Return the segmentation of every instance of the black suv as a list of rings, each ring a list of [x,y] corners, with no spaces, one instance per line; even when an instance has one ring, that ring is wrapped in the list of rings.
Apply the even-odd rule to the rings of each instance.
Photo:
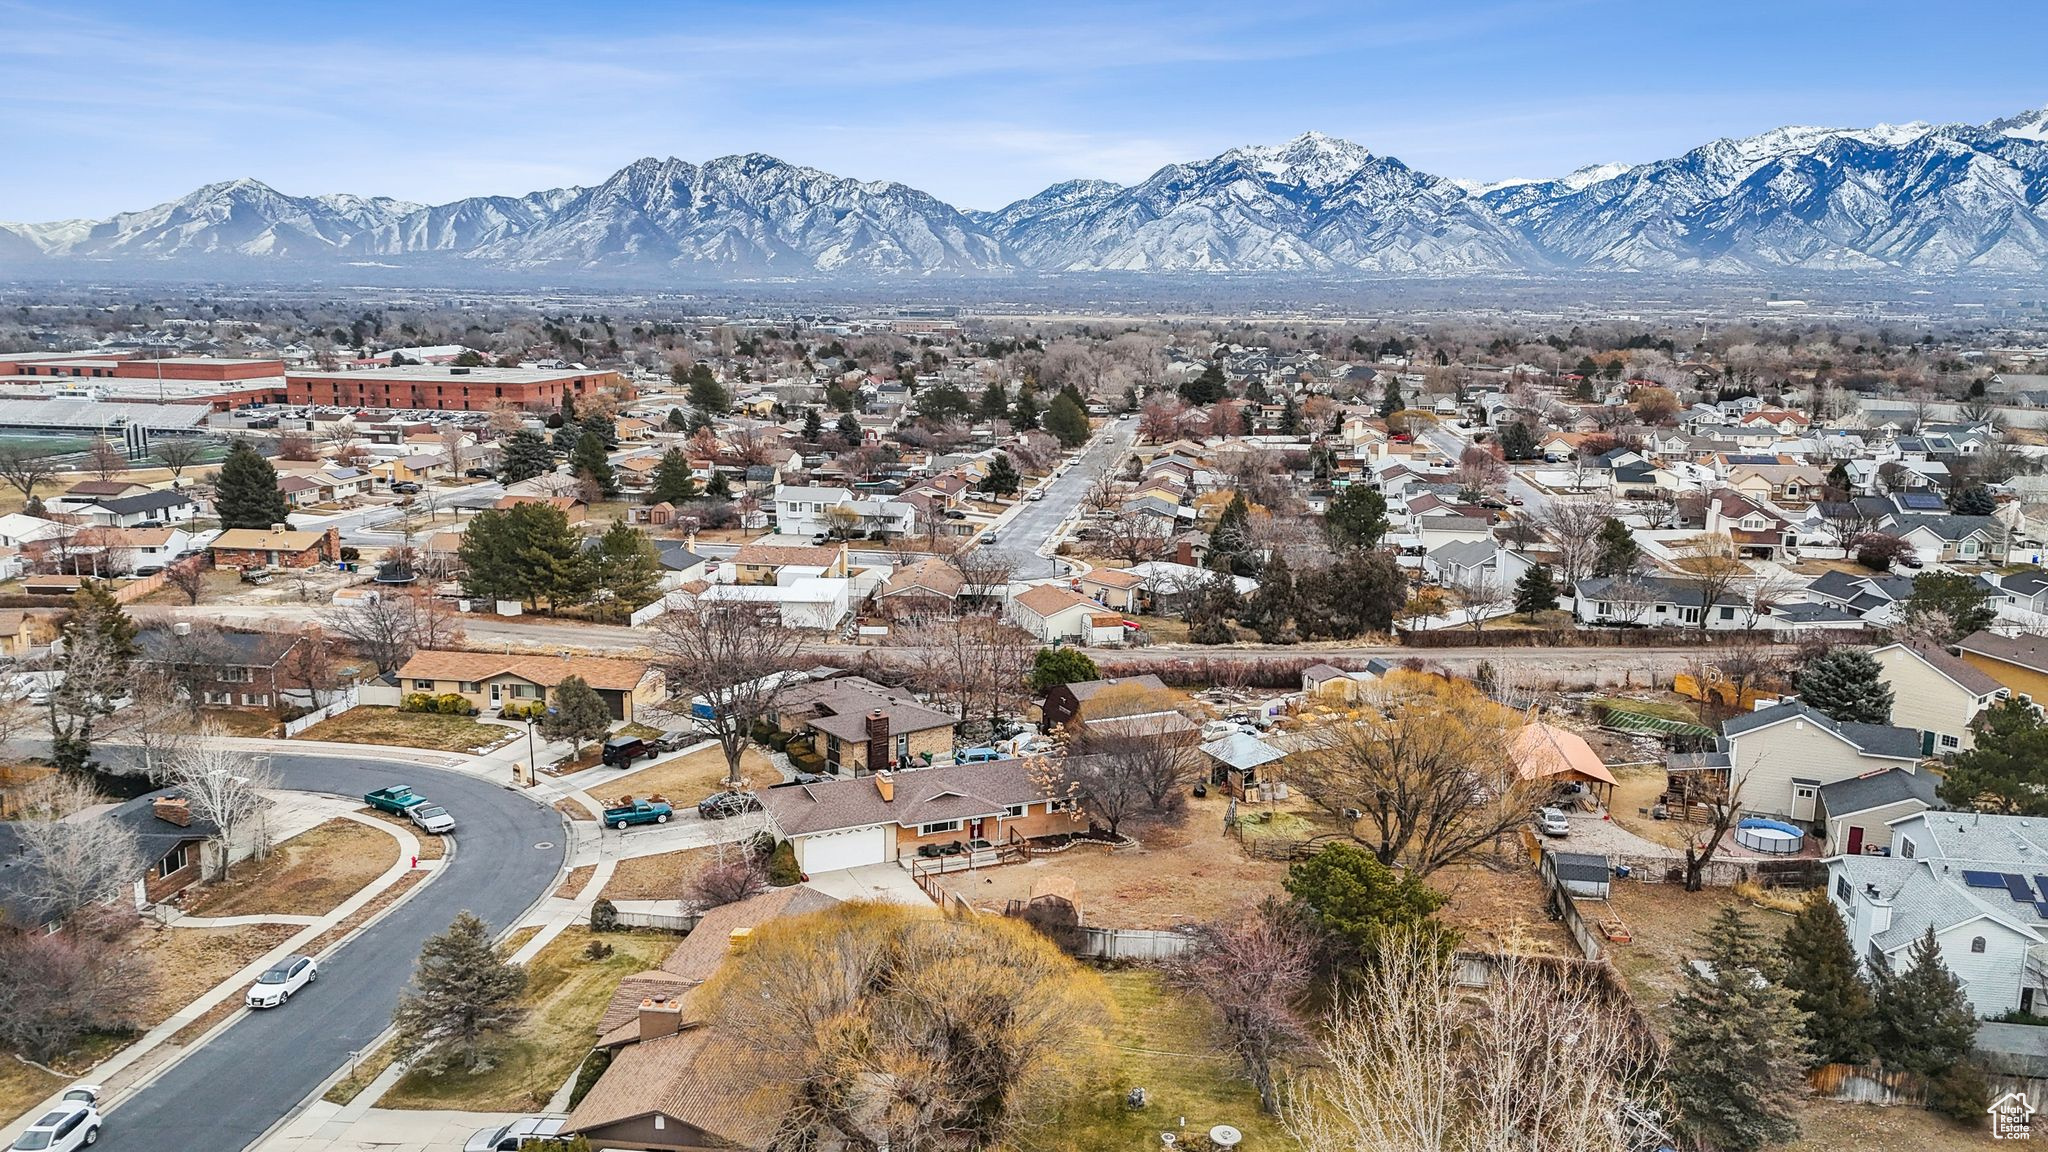
[[[757,810],[761,807],[759,799],[752,792],[720,792],[701,800],[698,805],[699,816],[706,819],[724,819]]]

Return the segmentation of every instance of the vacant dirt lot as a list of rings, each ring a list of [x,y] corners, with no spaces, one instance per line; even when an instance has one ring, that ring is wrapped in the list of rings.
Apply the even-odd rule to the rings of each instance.
[[[339,817],[326,822],[279,845],[265,862],[239,865],[230,882],[204,886],[186,901],[184,910],[190,915],[229,916],[269,914],[320,915],[332,910],[384,872],[397,860],[398,845],[388,834]]]
[[[1870,1152],[1874,1150],[1911,1150],[1915,1152],[1978,1152],[1997,1145],[1984,1129],[1966,1129],[1925,1110],[1905,1107],[1884,1107],[1835,1101],[1809,1100],[1801,1108],[1800,1121],[1803,1131],[1800,1139],[1779,1147],[1779,1152]]]

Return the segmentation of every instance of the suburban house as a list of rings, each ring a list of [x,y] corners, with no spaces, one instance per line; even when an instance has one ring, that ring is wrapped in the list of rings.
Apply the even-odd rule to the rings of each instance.
[[[899,620],[919,620],[951,616],[966,585],[965,576],[950,560],[930,556],[895,569],[876,593],[876,602],[886,616]]]
[[[223,532],[209,546],[216,568],[254,568],[275,567],[299,569],[337,561],[340,556],[339,532],[332,526],[321,532],[294,530],[279,524],[268,530],[234,529]]]
[[[773,609],[784,627],[812,631],[832,631],[838,629],[849,616],[851,597],[848,579],[800,575],[789,569],[783,569],[783,579],[775,583],[714,583],[695,593],[697,599],[703,602],[758,605],[763,612]]]
[[[745,544],[721,570],[721,580],[744,585],[785,585],[805,577],[842,578],[848,576],[848,551],[844,544],[828,546]]]
[[[1144,674],[1138,676],[1085,681],[1053,686],[1046,690],[1041,707],[1042,729],[1049,730],[1073,724],[1077,719],[1083,722],[1127,713],[1125,702],[1135,699],[1167,699],[1172,691],[1156,674]]]
[[[1969,750],[1973,745],[1971,722],[1981,713],[2009,695],[2009,690],[1986,672],[1947,652],[1922,646],[1894,643],[1871,651],[1882,670],[1882,679],[1893,691],[1892,723],[1922,732],[1922,755],[1952,754]]]
[[[0,609],[0,657],[23,659],[47,652],[51,644],[60,634],[59,621],[63,612],[53,609]]]
[[[1320,702],[1346,706],[1356,703],[1365,687],[1378,681],[1394,670],[1394,665],[1384,659],[1374,658],[1361,670],[1344,670],[1328,664],[1315,664],[1302,672],[1302,692],[1305,697]]]
[[[500,710],[505,703],[547,700],[549,691],[569,677],[581,677],[604,701],[613,720],[634,722],[643,710],[664,700],[664,676],[645,661],[605,657],[552,657],[420,649],[397,673],[398,685],[404,693],[461,694],[480,710]]]
[[[1106,643],[1121,640],[1124,631],[1122,616],[1106,610],[1105,606],[1071,589],[1057,585],[1047,584],[1034,587],[1008,601],[1008,614],[1012,621],[1044,642],[1064,640],[1084,644]]]
[[[2048,636],[2030,633],[2007,637],[1987,631],[1967,636],[1955,646],[1962,661],[1988,674],[2011,692],[2039,703],[2048,700]]]
[[[179,624],[142,628],[136,636],[140,664],[170,675],[199,695],[204,706],[278,710],[294,706],[315,707],[315,685],[308,684],[307,648],[322,642],[304,632],[230,631]]]
[[[913,504],[892,498],[858,497],[848,488],[782,485],[775,488],[773,498],[777,533],[787,535],[817,536],[837,532],[840,536],[883,534],[898,536],[910,535],[917,531],[917,507]]]
[[[114,527],[134,527],[149,524],[170,524],[187,522],[196,518],[199,510],[195,501],[182,491],[171,489],[103,498],[90,503],[73,506],[66,510],[90,523]]]
[[[1021,759],[943,766],[765,790],[760,794],[772,833],[792,842],[799,866],[809,875],[915,858],[919,848],[980,840],[998,845],[1014,837],[1032,838],[1077,830],[1082,818],[1064,798],[1052,798]]]
[[[1973,1009],[1982,1017],[2048,1008],[2048,891],[2042,891],[2041,864],[2048,856],[2048,819],[1925,810],[1891,822],[1891,856],[1845,854],[1829,859],[1828,893],[1846,923],[1853,948],[1865,964],[1897,973],[1908,964],[1906,953],[1931,927],[1946,965],[1960,981]]]
[[[1704,593],[1697,584],[1677,579],[1647,576],[1630,578],[1588,577],[1577,582],[1574,599],[1574,615],[1582,625],[1618,625],[1664,627],[1700,627]],[[1748,627],[1751,622],[1745,604],[1734,592],[1722,591],[1706,617],[1705,626],[1712,630],[1734,630]]]
[[[1889,530],[1913,546],[1918,557],[1925,563],[1951,562],[1972,563],[2003,563],[2005,559],[2003,544],[2008,532],[1994,516],[1951,515],[1906,515],[1898,518]]]
[[[770,721],[787,733],[814,732],[819,738],[815,748],[835,773],[864,774],[878,769],[922,767],[953,760],[955,718],[927,707],[913,698],[860,676],[840,676],[797,684],[779,693]]]
[[[569,526],[573,527],[586,523],[588,516],[588,505],[583,500],[569,496],[505,495],[492,505],[494,510],[505,511],[527,504],[547,504],[557,508],[563,512]]]
[[[1121,612],[1136,613],[1140,611],[1139,599],[1144,582],[1143,577],[1125,570],[1097,566],[1080,578],[1080,591],[1100,604]]]
[[[691,551],[688,544],[670,541],[656,541],[663,573],[660,581],[662,590],[671,591],[682,586],[708,580],[709,565],[707,560]]]
[[[1829,854],[1888,854],[1892,841],[1890,822],[1936,807],[1936,782],[1932,774],[1889,768],[1821,786],[1817,821],[1824,831]]]
[[[167,900],[219,869],[223,850],[216,826],[195,814],[174,790],[164,790],[128,800],[109,809],[76,818],[109,821],[128,827],[137,836],[144,864],[123,904],[139,909]],[[36,929],[54,931],[62,922],[33,899],[35,863],[26,856],[14,823],[0,820],[0,924],[18,931]],[[253,852],[253,841],[227,847],[235,860]]]
[[[1891,768],[1916,771],[1920,759],[1921,735],[1915,730],[1887,725],[1839,722],[1796,701],[1767,707],[1723,721],[1716,751],[1697,758],[1673,756],[1670,767],[1713,772],[1736,791],[1736,799],[1744,809],[1762,815],[1777,816],[1807,826],[1817,825],[1819,790],[1828,784]]]
[[[110,480],[85,480],[76,483],[48,501],[52,511],[61,512],[72,512],[105,499],[129,496],[149,491],[148,486],[138,481]]]
[[[404,483],[418,483],[439,475],[451,474],[454,470],[448,456],[443,452],[436,451],[410,454],[380,461],[366,469],[372,475],[391,484]]]
[[[746,1044],[707,1012],[704,998],[690,995],[744,948],[750,933],[780,917],[802,915],[830,908],[837,900],[805,885],[776,889],[709,910],[658,969],[628,976],[620,982],[599,1022],[595,1047],[610,1056],[603,1072],[571,1112],[563,1128],[564,1136],[581,1136],[594,1148],[689,1150],[713,1148],[765,1149],[775,1132],[780,1108],[754,1097],[761,1086],[748,1061]]]

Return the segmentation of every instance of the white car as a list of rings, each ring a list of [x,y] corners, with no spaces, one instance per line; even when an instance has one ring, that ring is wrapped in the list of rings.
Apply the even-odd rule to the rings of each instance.
[[[1046,495],[1043,489],[1036,489],[1027,494],[1026,499],[1033,501],[1041,501],[1045,499]]]
[[[1536,824],[1540,834],[1549,837],[1568,837],[1570,829],[1568,818],[1562,810],[1554,807],[1544,807],[1537,813]]]
[[[554,1142],[565,1122],[565,1118],[536,1116],[523,1118],[502,1126],[477,1130],[465,1143],[463,1152],[516,1152],[530,1144]]]
[[[406,810],[408,816],[414,823],[427,832],[438,834],[445,833],[453,830],[455,823],[451,815],[442,806],[427,804],[416,804]]]
[[[293,955],[285,958],[259,976],[257,981],[246,994],[245,1003],[249,1008],[266,1008],[279,1006],[287,1002],[293,993],[304,988],[317,980],[317,965],[309,956]]]
[[[98,1139],[102,1121],[96,1107],[96,1093],[93,1100],[75,1099],[68,1092],[64,1100],[39,1117],[17,1137],[11,1148],[23,1152],[70,1152],[93,1145]]]

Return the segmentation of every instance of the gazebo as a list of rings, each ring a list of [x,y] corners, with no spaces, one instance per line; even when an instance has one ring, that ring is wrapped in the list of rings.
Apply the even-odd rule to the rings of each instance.
[[[1553,783],[1581,783],[1591,790],[1604,808],[1611,800],[1616,781],[1611,772],[1582,736],[1567,729],[1532,719],[1514,732],[1509,741],[1509,752],[1521,778],[1531,780],[1547,780]]]

